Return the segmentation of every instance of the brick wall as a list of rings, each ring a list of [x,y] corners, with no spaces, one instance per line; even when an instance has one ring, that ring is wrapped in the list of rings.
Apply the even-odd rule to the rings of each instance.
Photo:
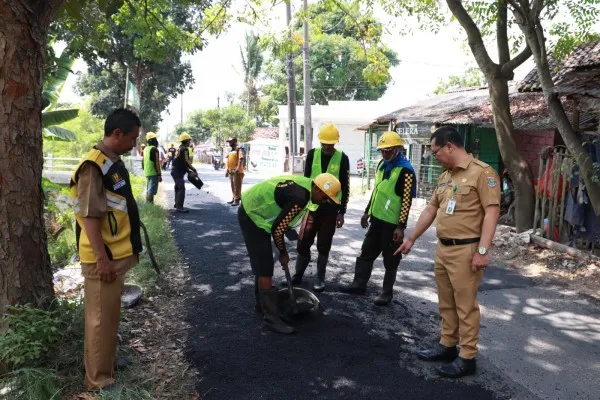
[[[529,163],[533,177],[537,179],[538,175],[539,161],[539,155],[540,151],[543,147],[555,145],[555,131],[516,131],[515,134],[517,145],[517,147],[524,158]]]

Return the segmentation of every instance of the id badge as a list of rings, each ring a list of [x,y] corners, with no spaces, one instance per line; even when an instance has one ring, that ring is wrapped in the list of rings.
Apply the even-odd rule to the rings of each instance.
[[[448,202],[446,210],[446,214],[451,215],[453,215],[455,209],[456,203],[457,202],[453,199],[450,199]]]

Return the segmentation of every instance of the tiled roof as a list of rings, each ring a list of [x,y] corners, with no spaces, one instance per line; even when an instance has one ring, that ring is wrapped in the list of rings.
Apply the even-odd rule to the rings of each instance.
[[[278,139],[279,137],[279,128],[277,127],[257,127],[259,128],[255,128],[255,131],[252,137],[253,140],[260,139]]]
[[[551,130],[556,129],[556,125],[551,117],[545,100],[542,93],[512,93],[510,96],[510,104],[511,114],[513,118],[513,125],[516,130]],[[434,122],[440,124],[460,124],[464,125],[471,124],[486,127],[493,127],[493,115],[490,101],[487,100],[474,107],[464,111],[453,114]],[[593,129],[598,123],[598,115],[595,113],[582,112],[580,116],[580,127],[583,129]],[[570,121],[572,117],[573,105],[572,101],[563,101],[563,105]]]
[[[551,74],[558,91],[565,93],[577,93],[600,80],[600,40],[596,40],[578,46],[569,57],[567,57],[561,64],[550,56],[549,61]],[[517,85],[518,91],[523,92],[542,91],[536,68],[535,68]],[[600,94],[600,85],[597,86],[598,92]],[[580,79],[583,73],[586,79]],[[594,74],[593,70],[597,70]]]

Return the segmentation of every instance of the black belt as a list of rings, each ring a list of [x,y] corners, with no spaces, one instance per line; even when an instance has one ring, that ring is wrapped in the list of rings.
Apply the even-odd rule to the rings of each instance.
[[[439,240],[443,245],[448,246],[459,245],[463,245],[475,243],[480,241],[480,238],[459,239],[458,239],[439,238]]]

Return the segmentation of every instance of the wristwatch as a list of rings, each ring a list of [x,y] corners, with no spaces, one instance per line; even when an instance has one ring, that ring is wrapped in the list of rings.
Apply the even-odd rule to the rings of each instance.
[[[487,248],[483,247],[479,247],[478,249],[478,253],[481,255],[486,255],[487,253]]]

